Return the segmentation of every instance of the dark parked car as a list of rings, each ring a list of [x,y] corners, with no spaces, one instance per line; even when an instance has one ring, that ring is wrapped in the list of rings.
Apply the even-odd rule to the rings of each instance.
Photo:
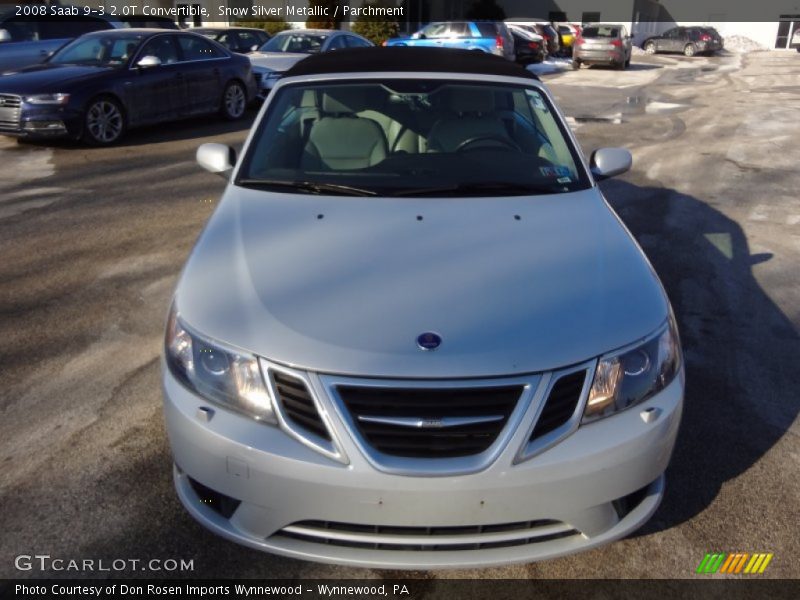
[[[543,38],[545,42],[548,56],[556,56],[561,53],[560,35],[555,29],[552,24],[546,21],[507,19],[505,22],[506,24],[529,29]]]
[[[488,21],[453,21],[430,23],[409,37],[391,39],[387,41],[386,46],[405,46],[478,50],[503,57],[509,60],[515,60],[514,47],[514,40],[506,25],[502,22]]]
[[[597,64],[612,66],[618,69],[627,68],[630,64],[632,49],[631,39],[625,27],[619,24],[593,24],[584,26],[581,35],[574,42],[572,67],[578,70],[582,64],[592,65]]]
[[[543,62],[547,54],[545,43],[541,36],[527,29],[515,26],[509,25],[508,28],[514,39],[514,45],[516,62],[522,65]]]
[[[43,16],[19,16],[13,11],[0,14],[0,73],[5,71],[43,62],[50,55],[72,39],[89,32],[129,27],[124,22],[109,17],[96,14],[63,17]]]
[[[27,67],[16,73],[0,77],[0,134],[22,137],[69,136],[99,145],[110,144],[118,140],[129,127],[217,112],[227,120],[242,117],[247,105],[255,96],[256,90],[249,60],[202,36],[186,32],[168,32],[156,29],[119,29],[87,34],[66,45],[44,63]]]
[[[235,27],[227,28],[218,28],[203,27],[199,28],[193,28],[192,32],[201,34],[220,43],[230,50],[237,53],[244,54],[248,54],[255,51],[269,40],[270,36],[263,30],[255,28],[239,28]]]
[[[700,53],[706,53],[711,54],[723,48],[723,40],[715,29],[704,27],[674,27],[657,36],[646,39],[641,46],[647,53],[652,54],[659,52],[680,52],[687,56],[693,56]]]
[[[140,15],[134,15],[132,16],[123,16],[118,18],[126,25],[131,28],[150,28],[176,30],[180,29],[175,21],[167,17]]]

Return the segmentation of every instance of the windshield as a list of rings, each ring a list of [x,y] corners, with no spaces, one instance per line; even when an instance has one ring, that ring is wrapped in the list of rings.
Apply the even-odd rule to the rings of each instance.
[[[380,82],[331,83],[292,85],[278,89],[254,135],[237,177],[237,185],[307,193],[337,192],[364,195],[468,195],[491,196],[556,193],[585,189],[589,184],[571,141],[567,138],[546,96],[535,88],[503,84],[479,85],[469,82],[397,79]]]
[[[143,34],[134,34],[128,35],[94,35],[80,38],[68,44],[51,57],[49,62],[56,64],[69,64],[111,67],[120,67],[125,65],[132,57],[143,38]]]
[[[313,54],[319,52],[328,35],[324,34],[309,34],[288,33],[276,35],[260,48],[260,52],[278,52],[301,53]]]

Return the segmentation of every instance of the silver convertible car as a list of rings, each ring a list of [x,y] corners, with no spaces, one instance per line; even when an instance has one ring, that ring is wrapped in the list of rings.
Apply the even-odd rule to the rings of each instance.
[[[628,170],[632,156],[624,149],[598,149],[587,161],[547,90],[533,74],[501,58],[461,50],[370,48],[324,54],[302,61],[286,73],[268,97],[238,160],[228,146],[205,144],[196,153],[202,167],[230,178],[224,195],[193,250],[179,281],[167,325],[163,379],[166,424],[174,458],[174,481],[183,506],[205,527],[237,543],[295,558],[383,568],[449,568],[531,561],[585,550],[625,536],[651,517],[664,494],[664,475],[678,431],[684,391],[684,373],[677,329],[668,299],[647,258],[601,194],[597,181]]]

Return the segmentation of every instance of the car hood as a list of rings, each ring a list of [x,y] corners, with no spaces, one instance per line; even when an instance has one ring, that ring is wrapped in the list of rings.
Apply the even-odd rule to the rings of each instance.
[[[206,336],[281,363],[322,372],[379,377],[447,378],[506,375],[547,370],[581,362],[632,342],[654,331],[666,320],[669,303],[647,259],[596,189],[555,196],[462,199],[329,197],[259,192],[230,186],[189,258],[176,293],[176,309],[187,324]],[[420,351],[415,338],[428,330],[439,334],[443,341],[436,351]]]
[[[247,55],[253,66],[260,67],[279,72],[284,72],[300,61],[312,55],[302,53],[293,53],[271,52],[266,53],[258,52]]]
[[[56,92],[66,91],[61,86],[94,77],[110,71],[109,67],[102,67],[67,65],[53,65],[45,63],[26,67],[18,70],[7,72],[0,77],[0,92],[18,94]]]

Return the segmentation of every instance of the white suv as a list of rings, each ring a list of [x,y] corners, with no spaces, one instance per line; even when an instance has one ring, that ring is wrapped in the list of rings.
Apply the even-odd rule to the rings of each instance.
[[[373,48],[324,54],[304,60],[287,72],[267,98],[238,162],[229,147],[209,143],[197,151],[201,166],[231,178],[223,197],[193,250],[179,282],[168,321],[163,379],[166,422],[175,462],[175,485],[185,508],[205,526],[230,540],[285,556],[370,567],[431,568],[478,566],[542,559],[587,549],[627,535],[651,517],[663,495],[664,477],[679,425],[685,383],[678,334],[666,295],[646,257],[604,199],[595,181],[628,170],[632,159],[625,149],[601,149],[587,162],[547,90],[531,73],[505,60],[485,54],[454,50]]]

